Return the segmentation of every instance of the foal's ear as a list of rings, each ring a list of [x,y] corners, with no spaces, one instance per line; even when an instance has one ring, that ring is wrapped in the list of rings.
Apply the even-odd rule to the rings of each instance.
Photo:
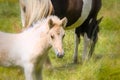
[[[65,16],[62,20],[61,18],[61,23],[62,21],[61,25],[64,29],[66,26],[68,21],[66,17]]]
[[[50,30],[54,25],[54,24],[52,19],[50,19],[49,18],[48,23]]]

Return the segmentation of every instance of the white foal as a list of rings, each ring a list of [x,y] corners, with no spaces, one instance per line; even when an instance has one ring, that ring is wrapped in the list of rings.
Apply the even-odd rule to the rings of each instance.
[[[43,20],[37,22],[32,26],[24,31],[20,33],[16,34],[12,34],[8,33],[0,32],[0,65],[3,66],[9,67],[10,66],[19,66],[23,68],[24,70],[26,80],[42,80],[42,66],[45,59],[46,59],[48,50],[49,50],[52,46],[55,51],[58,57],[63,57],[64,53],[64,51],[62,47],[62,41],[65,33],[64,32],[64,27],[66,26],[67,20],[68,19],[64,18],[60,20],[58,17],[54,16],[50,16],[45,19],[41,19]]]

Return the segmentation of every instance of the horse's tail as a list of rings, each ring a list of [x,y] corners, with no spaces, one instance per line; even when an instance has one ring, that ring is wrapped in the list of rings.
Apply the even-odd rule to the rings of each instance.
[[[22,23],[23,27],[26,27],[24,28],[31,26],[32,24],[33,23],[42,18],[47,16],[51,14],[53,10],[53,6],[52,5],[51,0],[19,0],[20,2],[21,13]]]

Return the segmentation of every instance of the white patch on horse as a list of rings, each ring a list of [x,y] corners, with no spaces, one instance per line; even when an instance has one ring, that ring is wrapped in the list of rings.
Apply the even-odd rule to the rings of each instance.
[[[69,26],[65,29],[70,29],[78,27],[86,20],[91,10],[92,6],[92,0],[83,0],[83,5],[82,12],[80,17],[75,23],[70,26]]]

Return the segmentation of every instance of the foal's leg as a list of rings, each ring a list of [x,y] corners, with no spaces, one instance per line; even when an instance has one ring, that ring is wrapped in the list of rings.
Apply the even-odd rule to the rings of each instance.
[[[42,80],[42,67],[38,69],[35,69],[35,75],[36,79],[34,80]]]
[[[38,63],[37,66],[36,66],[32,64],[26,64],[24,68],[25,76],[25,80],[42,80],[42,69],[41,64]]]
[[[35,65],[34,70],[35,76],[35,80],[42,80],[42,73],[43,65],[45,61],[46,58],[44,56],[43,59],[39,60],[41,61],[38,60]]]
[[[52,64],[48,55],[45,62],[45,66],[49,69],[50,68],[52,68]]]
[[[78,48],[80,41],[80,36],[79,38],[76,32],[75,35],[75,43],[74,52],[74,56],[73,57],[74,63],[77,63],[78,61]]]
[[[26,63],[24,67],[25,79],[26,80],[34,80],[34,75],[33,77],[34,71],[34,65],[29,63]]]

